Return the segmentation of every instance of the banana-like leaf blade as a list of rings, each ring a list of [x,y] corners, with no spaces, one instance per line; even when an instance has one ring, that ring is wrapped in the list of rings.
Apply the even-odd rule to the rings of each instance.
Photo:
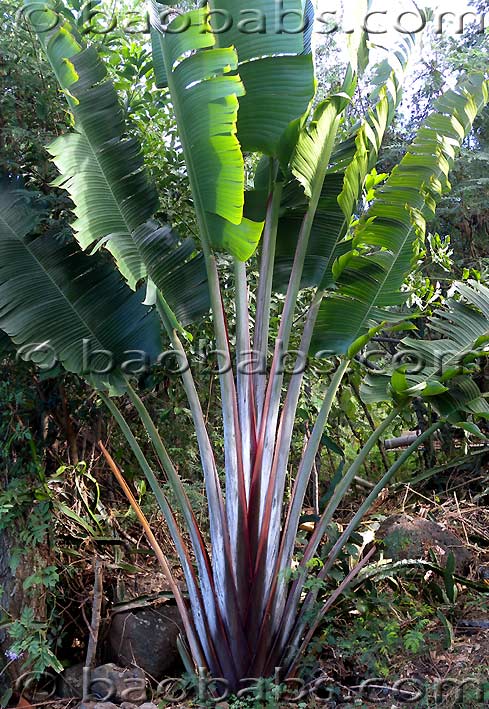
[[[204,261],[202,253],[196,253],[196,243],[189,238],[180,243],[178,235],[168,226],[160,227],[153,222],[147,222],[136,229],[133,233],[133,238],[144,262],[149,276],[164,297],[179,322],[184,326],[201,318],[210,308],[209,290]]]
[[[311,233],[301,284],[302,288],[318,286],[322,289],[330,289],[335,286],[332,271],[333,263],[351,249],[351,241],[345,239],[346,232],[362,198],[366,178],[376,164],[386,129],[391,123],[402,96],[402,86],[406,68],[415,41],[408,36],[399,46],[393,56],[379,65],[372,83],[375,87],[372,97],[374,104],[363,121],[354,128],[354,134],[337,145],[333,154],[330,170],[326,177]],[[292,183],[284,190],[283,215],[279,223],[279,233],[274,271],[274,288],[279,291],[286,289],[290,277],[296,245],[293,233],[305,212],[306,204],[297,198],[297,190]],[[300,145],[295,156],[296,164],[293,171],[307,192],[311,189],[306,176],[314,174],[314,161],[300,160]],[[347,76],[344,88],[349,88]],[[351,84],[350,91],[355,87]]]
[[[426,219],[431,218],[441,195],[449,189],[448,175],[456,155],[476,116],[488,101],[488,85],[482,76],[475,75],[436,102],[435,110],[422,127],[409,151],[384,185],[377,192],[377,198],[354,231],[351,251],[337,261],[335,266],[336,292],[324,300],[321,306],[312,345],[313,352],[343,353],[353,354],[367,333],[392,316],[386,309],[404,303],[407,295],[400,291],[414,256],[415,243],[424,236]]]
[[[310,0],[286,0],[280,3],[270,0],[211,0],[209,4],[215,15],[211,22],[216,27],[222,28],[222,17],[229,18],[226,26],[217,35],[220,46],[232,46],[236,48],[239,64],[238,70],[246,92],[240,97],[237,129],[239,141],[244,151],[259,151],[270,156],[278,156],[280,139],[290,123],[299,118],[305,113],[313,97],[315,88],[312,56],[310,50],[313,16]]]
[[[229,252],[240,260],[245,261],[254,253],[261,235],[263,223],[251,221],[243,217],[244,195],[244,160],[236,134],[238,99],[244,92],[243,83],[235,73],[238,63],[236,52],[233,48],[217,47],[208,19],[208,8],[199,8],[173,20],[165,32],[154,11],[151,15],[155,38],[164,59],[167,76],[179,129],[201,229],[201,237],[212,247]],[[183,32],[176,31],[183,20],[188,28]]]
[[[126,373],[131,373],[129,362],[138,359],[137,369],[155,360],[161,349],[158,320],[141,302],[141,293],[133,293],[107,261],[100,255],[90,257],[79,251],[76,243],[57,238],[48,233],[33,236],[41,218],[40,210],[34,205],[33,196],[23,190],[3,189],[0,195],[0,327],[13,341],[21,357],[45,368],[53,367],[59,362],[67,370],[85,377],[101,386],[120,387],[123,383],[122,365],[127,362]]]
[[[28,2],[25,9],[44,47],[50,62],[66,95],[74,117],[75,131],[56,139],[48,148],[61,174],[54,184],[67,189],[75,205],[76,220],[72,226],[80,246],[86,251],[104,247],[111,252],[121,273],[133,290],[151,272],[152,279],[183,325],[201,317],[209,308],[204,265],[201,259],[191,258],[190,239],[183,248],[177,248],[178,239],[163,239],[162,234],[171,230],[149,221],[159,205],[155,189],[149,181],[138,142],[129,135],[122,107],[112,82],[108,80],[106,70],[94,47],[86,48],[73,25],[48,2]],[[133,232],[142,228],[145,233],[143,254]],[[153,226],[153,234],[147,233],[150,222]]]
[[[149,182],[143,163],[140,147],[135,139],[128,137],[122,108],[112,83],[108,81],[105,68],[94,47],[85,48],[66,19],[58,15],[55,27],[47,32],[42,25],[55,11],[50,9],[49,3],[34,3],[40,10],[29,13],[30,20],[42,43],[62,89],[68,92],[69,100],[74,115],[76,132],[62,136],[52,143],[49,150],[61,174],[55,184],[68,190],[75,205],[76,222],[72,225],[79,244],[85,250],[93,246],[102,245],[112,253],[121,272],[133,290],[147,272],[131,236],[132,231],[151,217],[157,209],[158,202],[155,189]]]

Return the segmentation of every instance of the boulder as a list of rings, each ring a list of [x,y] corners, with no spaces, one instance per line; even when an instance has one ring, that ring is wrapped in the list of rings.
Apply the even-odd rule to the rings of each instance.
[[[61,698],[81,698],[83,693],[83,677],[84,663],[80,662],[67,668],[60,674],[58,682],[58,693]]]
[[[177,647],[177,638],[183,629],[179,612],[175,604],[166,603],[155,607],[137,608],[126,611],[122,611],[113,615],[109,632],[109,642],[111,659],[119,665],[135,665],[143,669],[146,674],[157,681],[163,679],[167,671],[179,661],[179,655]]]
[[[375,538],[383,557],[395,561],[410,559],[428,559],[430,549],[434,552],[441,566],[446,565],[448,555],[451,551],[454,555],[457,572],[463,574],[467,573],[472,559],[472,555],[459,538],[436,523],[422,518],[399,514],[389,517],[382,522],[376,533]]]
[[[110,701],[116,703],[120,703],[124,701],[139,704],[146,701],[146,678],[143,670],[137,666],[129,667],[119,667],[112,663],[108,663],[94,669],[91,673],[89,690],[91,698],[95,698],[104,702]]]

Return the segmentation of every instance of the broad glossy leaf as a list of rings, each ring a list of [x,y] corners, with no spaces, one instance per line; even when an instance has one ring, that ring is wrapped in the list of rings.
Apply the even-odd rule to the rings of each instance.
[[[245,94],[240,98],[237,128],[239,140],[244,151],[258,151],[270,156],[278,156],[280,141],[289,124],[303,115],[307,109],[314,93],[314,79],[312,58],[310,54],[305,55],[300,54],[289,56],[273,56],[240,64],[239,72],[245,87]]]
[[[474,367],[473,362],[489,354],[489,288],[477,282],[456,284],[456,297],[451,298],[428,319],[426,339],[405,338],[400,345],[398,354],[402,361],[411,363],[393,371],[391,366],[377,373],[369,373],[362,386],[362,398],[369,403],[384,401],[390,398],[392,390],[402,394],[405,399],[416,397],[426,397],[434,409],[453,423],[459,422],[470,414],[485,417],[489,411],[489,406],[473,379]]]
[[[211,24],[220,30],[216,35],[220,46],[234,46],[237,52],[240,76],[245,88],[245,93],[239,100],[240,105],[237,128],[240,143],[244,151],[259,151],[271,156],[277,156],[280,139],[290,122],[302,116],[306,111],[314,95],[314,73],[310,44],[313,21],[310,0],[285,0],[279,3],[274,0],[212,0],[209,4],[212,11]]]
[[[147,272],[131,236],[132,230],[150,218],[157,209],[156,191],[148,180],[137,140],[128,137],[123,112],[116,92],[94,47],[85,48],[76,31],[62,15],[57,16],[47,3],[27,2],[28,16],[43,45],[62,89],[66,91],[74,115],[76,132],[62,136],[53,142],[49,149],[61,174],[55,184],[68,190],[75,205],[76,221],[73,226],[77,238],[83,250],[100,244],[112,253],[121,272],[133,290]],[[50,30],[45,29],[47,20],[51,21]]]
[[[207,8],[200,8],[173,20],[166,31],[151,14],[155,37],[164,58],[167,76],[201,228],[201,238],[214,248],[227,251],[242,261],[247,260],[255,250],[262,232],[263,222],[251,222],[243,217],[244,195],[244,160],[236,134],[238,99],[244,92],[243,84],[234,72],[239,64],[234,48],[216,47],[216,41],[209,24]],[[185,32],[174,32],[182,21],[189,25]]]
[[[65,90],[74,117],[75,131],[57,138],[48,148],[61,174],[54,184],[67,189],[75,205],[76,220],[72,226],[80,246],[85,250],[93,250],[103,247],[109,250],[130,287],[135,289],[141,280],[147,277],[149,268],[154,271],[154,246],[159,245],[157,277],[153,278],[167,301],[183,319],[185,325],[203,315],[208,310],[203,263],[190,258],[186,251],[176,249],[178,240],[159,240],[162,231],[169,230],[151,221],[155,234],[148,234],[148,224],[158,206],[155,188],[149,181],[138,142],[128,134],[123,110],[113,85],[108,79],[106,70],[94,47],[85,48],[76,30],[62,14],[58,19],[47,3],[28,3],[31,21],[38,34],[61,86]],[[135,230],[145,228],[145,253],[141,252],[134,236]],[[164,274],[163,264],[171,263],[172,271]],[[179,264],[174,263],[178,253],[182,259]],[[144,258],[150,258],[148,268]]]
[[[191,238],[181,242],[177,234],[169,227],[160,227],[152,222],[147,222],[136,229],[132,235],[151,279],[162,294],[179,322],[184,326],[199,319],[210,309],[208,282],[202,253],[196,253],[196,244]]]
[[[59,361],[66,370],[88,378],[99,385],[118,386],[122,384],[121,365],[138,359],[137,370],[155,360],[161,349],[158,320],[142,303],[142,293],[133,293],[107,261],[100,255],[90,257],[80,252],[75,242],[69,242],[46,233],[39,236],[34,235],[41,214],[34,206],[32,196],[24,191],[4,188],[0,195],[0,329],[6,332],[13,341],[21,357],[45,368],[54,366]],[[135,370],[128,366],[127,373]]]
[[[329,160],[327,166],[322,165],[324,153],[331,154],[334,143],[329,147],[332,138],[331,133],[335,123],[350,101],[350,95],[336,95],[320,104],[316,109],[311,123],[300,131],[293,155],[290,163],[290,167],[293,174],[301,184],[307,197],[310,198],[317,189],[322,190],[325,171],[328,167]]]
[[[346,232],[345,219],[337,200],[343,184],[343,175],[330,173],[326,176],[323,186],[322,194],[312,227],[309,247],[304,266],[301,283],[301,288],[315,287],[322,283],[325,288],[333,286],[332,267],[335,259],[350,249],[350,243],[341,241]],[[305,211],[305,202],[301,208],[288,209],[280,220],[274,269],[274,290],[285,291],[289,280],[298,236]]]

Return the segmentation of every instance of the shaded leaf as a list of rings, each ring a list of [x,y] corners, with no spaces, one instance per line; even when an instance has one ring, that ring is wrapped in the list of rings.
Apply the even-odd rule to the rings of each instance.
[[[41,216],[30,195],[24,191],[6,189],[0,195],[0,326],[14,342],[21,357],[49,369],[59,362],[69,371],[82,375],[101,385],[123,385],[120,366],[136,357],[144,367],[155,359],[161,349],[158,321],[141,303],[141,294],[132,292],[108,263],[100,256],[88,256],[79,251],[76,245],[47,234],[34,236]]]

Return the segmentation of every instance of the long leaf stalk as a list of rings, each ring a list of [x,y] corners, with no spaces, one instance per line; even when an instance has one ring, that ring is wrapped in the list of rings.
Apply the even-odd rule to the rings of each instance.
[[[247,514],[247,498],[243,462],[236,387],[232,370],[232,362],[216,259],[210,247],[212,241],[206,219],[206,206],[197,177],[199,171],[194,164],[194,156],[191,147],[191,141],[183,127],[187,125],[183,107],[178,99],[179,93],[174,82],[173,67],[167,65],[168,85],[174,100],[173,105],[177,121],[182,127],[182,146],[188,170],[189,180],[194,199],[196,215],[206,268],[218,359],[224,438],[226,486],[226,511],[233,568],[227,578],[221,579],[219,601],[224,618],[230,629],[233,652],[242,664],[240,670],[245,671],[248,651],[243,629],[243,617],[250,576],[249,560],[250,556]]]
[[[253,373],[250,369],[254,367],[253,361],[254,357],[251,350],[248,288],[246,264],[235,259],[234,266],[235,279],[236,323],[236,383],[242,450],[243,468],[246,497],[248,503],[250,490],[252,464],[255,456],[256,444],[256,416],[254,400]]]
[[[212,551],[212,565],[216,587],[224,590],[229,584],[229,580],[233,578],[233,568],[229,534],[222,492],[213,450],[208,433],[200,401],[188,359],[184,348],[172,321],[171,313],[162,296],[158,292],[157,305],[160,316],[169,336],[173,347],[178,357],[184,386],[192,416],[197,438],[206,488]],[[235,594],[231,589],[230,593]]]
[[[240,619],[235,587],[230,576],[220,575],[221,566],[216,564],[218,576],[213,577],[205,544],[181,480],[169,458],[159,433],[142,401],[129,384],[128,394],[135,407],[159,457],[186,521],[193,544],[204,596],[212,611],[211,618],[214,622],[213,626],[217,637],[220,631],[215,623],[222,618],[230,645],[239,640],[246,646],[247,642]],[[215,607],[216,599],[220,612]],[[226,557],[216,557],[220,561]],[[221,543],[225,545],[225,538]]]
[[[295,540],[299,525],[301,512],[314,463],[338,390],[351,362],[345,358],[338,367],[331,380],[302,457],[295,480],[287,517],[285,522],[283,534],[283,541],[279,556],[280,560],[280,566],[277,570],[279,574],[290,566]]]
[[[247,495],[243,464],[241,433],[239,422],[238,403],[222,297],[215,258],[212,254],[207,258],[209,283],[217,349],[224,354],[222,361],[225,365],[220,374],[224,431],[226,482],[226,510],[230,539],[234,576],[234,580],[228,579],[228,586],[232,580],[233,589],[227,593],[234,593],[237,600],[237,616],[230,615],[228,605],[227,614],[227,622],[234,625],[236,630],[242,637],[241,643],[237,643],[236,650],[244,665],[249,662],[250,649],[244,630],[245,615],[251,574],[251,560],[250,539],[248,530]]]
[[[251,574],[246,485],[244,472],[237,395],[222,295],[215,255],[211,248],[212,239],[206,217],[207,207],[201,191],[202,186],[197,178],[199,172],[194,162],[194,153],[191,147],[192,142],[184,127],[188,125],[184,109],[178,99],[179,93],[174,79],[173,66],[168,63],[165,55],[168,84],[173,100],[173,107],[178,124],[182,126],[181,138],[191,188],[194,199],[195,210],[206,270],[219,368],[222,416],[224,432],[225,468],[226,487],[225,492],[226,513],[232,559],[232,573],[218,581],[217,593],[219,606],[228,631],[232,654],[240,676],[245,676],[249,665],[251,651],[244,628],[244,624]]]
[[[262,242],[260,268],[256,304],[256,311],[254,333],[254,353],[256,357],[258,371],[254,377],[255,401],[256,406],[257,428],[261,423],[261,418],[265,398],[270,318],[271,300],[278,225],[283,186],[282,182],[272,183],[271,195],[269,199]]]
[[[328,554],[327,558],[317,578],[322,581],[326,578],[345,545],[363,518],[381,493],[414,452],[424,443],[444,424],[439,420],[423,432],[398,458],[385,473],[362,503]],[[316,600],[318,591],[314,590],[309,593],[303,603],[297,622],[297,628],[295,632],[295,638],[299,637],[308,623],[312,606]],[[306,637],[312,637],[322,617],[314,615],[314,620]],[[290,644],[289,659],[293,657],[297,649],[293,639]]]
[[[295,418],[313,332],[318,312],[323,296],[323,291],[318,291],[315,295],[309,308],[293,373],[288,387],[287,394],[281,414],[267,496],[265,510],[266,523],[259,539],[258,552],[255,572],[258,577],[263,570],[265,574],[265,589],[269,588],[280,544],[280,526],[287,471],[287,466],[290,454]],[[326,398],[333,401],[336,391],[332,392],[328,391]],[[338,373],[340,382],[346,369]],[[265,569],[260,569],[265,563]]]
[[[279,631],[274,640],[275,653],[281,654],[287,645],[301,635],[300,628],[297,618],[297,609],[307,576],[307,568],[327,530],[335,512],[367,458],[373,448],[398,415],[399,411],[395,409],[389,414],[370,437],[351,465],[334,491],[332,496],[321,516],[306,548],[297,570],[297,576],[288,591],[287,599],[281,615],[281,622]]]
[[[200,640],[188,611],[183,595],[175,579],[170,566],[162,549],[156,539],[146,518],[117,465],[100,440],[98,445],[104,456],[113,474],[120,485],[143,528],[149,543],[153,549],[157,558],[168,581],[181,616],[187,638],[189,642],[193,656],[198,660],[200,666],[204,667],[207,663],[206,659],[203,653]]]
[[[258,605],[257,626],[261,629],[256,648],[255,662],[260,665],[265,659],[282,622],[282,616],[286,599],[287,583],[284,578],[284,570],[290,566],[303,503],[315,458],[324,430],[340,384],[349,366],[349,360],[345,359],[338,367],[327,390],[322,406],[299,466],[283,529],[276,542],[275,549],[271,544],[267,555],[262,549],[261,564],[257,570],[264,584],[264,603]]]
[[[318,175],[300,231],[277,338],[261,417],[256,456],[251,485],[250,527],[254,539],[258,540],[261,532],[268,483],[273,457],[276,438],[277,424],[284,376],[283,369],[283,357],[289,346],[295,313],[309,241],[321,194],[324,179],[329,163],[339,125],[339,117],[335,117],[330,128],[327,142],[321,155],[317,171]]]
[[[217,655],[214,645],[214,639],[218,633],[219,624],[218,611],[214,603],[215,596],[210,575],[210,566],[205,547],[200,539],[196,544],[192,534],[192,529],[187,529],[194,545],[193,551],[196,558],[201,560],[201,567],[199,575],[200,587],[194,571],[190,556],[180,532],[179,527],[166,496],[130,428],[114,402],[102,392],[98,393],[118,424],[150,486],[167,523],[184,572],[197,631],[202,640],[209,668],[216,667]],[[235,675],[236,670],[229,661],[228,668],[231,673]],[[206,602],[202,598],[207,586]]]
[[[299,398],[303,375],[299,366],[299,373],[292,376],[273,451],[271,472],[267,482],[266,501],[260,493],[260,504],[262,505],[261,530],[258,541],[258,549],[255,567],[255,580],[254,589],[258,588],[269,591],[280,540],[280,522],[287,464],[290,449],[294,419]],[[301,237],[305,237],[306,250],[322,187],[322,180],[318,180],[302,227],[293,267],[277,343],[278,347],[284,348],[283,335],[287,344],[290,337],[290,315],[294,309],[297,296],[294,292],[295,285],[300,281],[304,264]],[[318,312],[324,293],[318,289],[311,305],[303,334],[300,350],[299,359],[307,354]],[[270,434],[264,441],[264,446],[259,445],[259,454],[255,463],[256,469],[261,465],[261,477],[269,469],[266,461],[267,443],[273,442],[273,433],[276,420],[267,429]],[[255,617],[253,626],[256,626],[256,618],[268,607],[275,595],[258,592],[257,597],[264,600],[260,605],[252,604]],[[281,386],[281,378],[277,377],[274,370],[279,356],[276,348],[267,394],[275,387],[276,393]],[[330,138],[336,134],[337,122],[331,130]],[[327,166],[328,158],[324,161],[326,150],[323,154],[323,169]],[[270,401],[266,399],[264,409],[268,415],[267,406]],[[261,626],[262,636],[266,623]],[[265,457],[265,461],[259,458],[260,454]],[[339,382],[343,375],[340,371]],[[253,494],[252,499],[257,499]]]

